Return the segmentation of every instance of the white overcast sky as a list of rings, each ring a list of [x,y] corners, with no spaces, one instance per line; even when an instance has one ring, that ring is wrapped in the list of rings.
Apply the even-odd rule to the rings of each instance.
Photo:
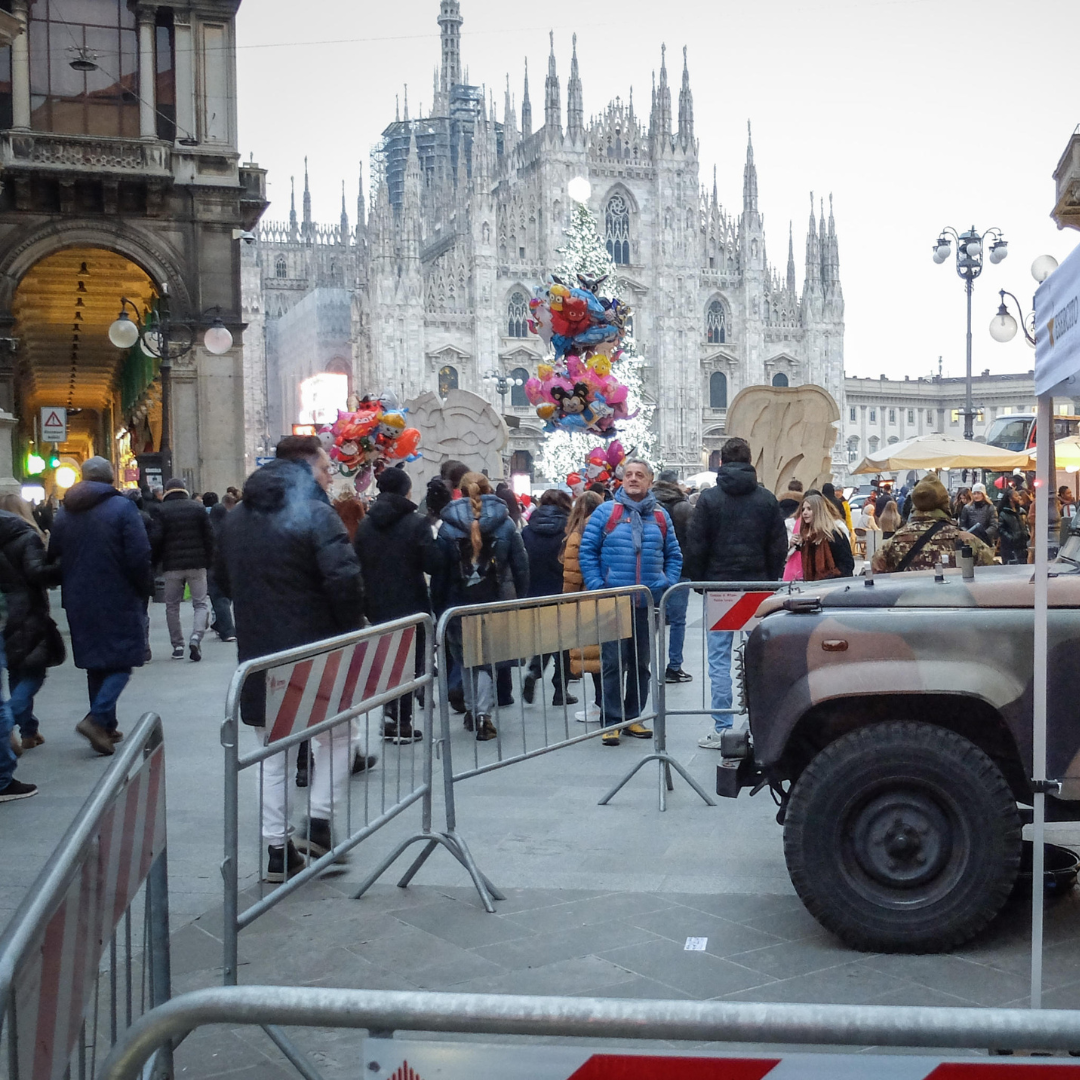
[[[564,109],[572,33],[576,31],[587,116],[634,88],[635,106],[647,119],[651,77],[666,41],[675,114],[683,44],[687,45],[703,183],[710,185],[715,164],[721,202],[730,210],[740,210],[747,119],[751,119],[769,256],[783,271],[789,218],[794,220],[797,274],[801,290],[810,191],[834,198],[846,311],[845,359],[848,375],[929,375],[942,355],[946,375],[964,374],[964,295],[952,261],[938,267],[931,259],[931,243],[943,225],[1003,228],[1011,255],[976,281],[973,315],[974,371],[1023,371],[1033,366],[1032,353],[1021,340],[998,346],[986,331],[1003,287],[1031,306],[1030,262],[1043,251],[1061,259],[1080,241],[1076,230],[1058,231],[1048,214],[1054,205],[1053,171],[1080,117],[1080,98],[1068,36],[1075,23],[1076,0],[759,0],[737,3],[626,0],[551,5],[462,0],[462,57],[471,82],[494,88],[500,120],[507,71],[519,110],[524,60],[528,56],[535,127],[542,123],[549,26],[553,28]],[[337,222],[344,179],[350,220],[355,220],[358,166],[367,159],[407,83],[411,111],[431,105],[433,68],[439,61],[438,0],[244,0],[237,16],[240,147],[269,171],[269,220],[287,217],[290,174],[297,176],[298,212],[304,156],[309,156],[314,219]]]

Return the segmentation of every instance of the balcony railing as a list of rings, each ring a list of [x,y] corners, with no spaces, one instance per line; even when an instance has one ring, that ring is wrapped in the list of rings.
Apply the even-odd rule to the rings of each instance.
[[[171,174],[170,147],[167,143],[147,140],[58,134],[26,131],[0,131],[0,166],[6,169],[29,169],[60,173],[82,171],[130,176],[147,176],[166,177]]]

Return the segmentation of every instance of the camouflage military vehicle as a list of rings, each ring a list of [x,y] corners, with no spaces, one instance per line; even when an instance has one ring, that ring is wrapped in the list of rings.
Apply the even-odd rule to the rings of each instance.
[[[925,952],[947,950],[972,937],[995,917],[1014,888],[1020,862],[1022,823],[1030,818],[1032,757],[1033,586],[1030,566],[976,568],[974,581],[963,581],[960,571],[906,573],[812,585],[768,599],[759,611],[763,617],[746,642],[741,673],[751,732],[728,734],[717,773],[717,794],[735,797],[741,788],[771,789],[779,804],[788,873],[805,906],[824,926],[858,949]],[[1080,533],[1073,532],[1051,569],[1049,631],[1048,775],[1058,781],[1047,801],[1047,820],[1080,820]]]

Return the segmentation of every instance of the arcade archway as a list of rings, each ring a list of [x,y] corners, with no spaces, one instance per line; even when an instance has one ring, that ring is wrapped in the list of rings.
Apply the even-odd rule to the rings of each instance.
[[[81,460],[96,453],[117,461],[120,453],[115,436],[132,422],[144,428],[142,443],[153,441],[154,395],[148,391],[156,373],[155,362],[135,348],[123,353],[109,342],[108,327],[117,316],[122,295],[136,303],[141,311],[150,311],[158,295],[150,277],[139,265],[115,251],[80,245],[50,254],[36,262],[20,279],[12,302],[13,336],[17,339],[15,396],[22,450],[39,441],[38,419],[41,409],[62,406],[68,410],[67,441],[56,448],[59,452]]]

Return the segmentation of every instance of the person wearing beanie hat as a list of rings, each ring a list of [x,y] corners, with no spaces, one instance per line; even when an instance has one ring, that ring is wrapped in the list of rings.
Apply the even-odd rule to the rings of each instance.
[[[997,513],[991,501],[987,498],[985,484],[975,483],[971,489],[971,501],[959,511],[959,526],[990,546],[995,544],[998,534]]]
[[[928,476],[917,484],[912,493],[913,509],[909,521],[878,549],[872,563],[873,573],[885,573],[933,569],[938,563],[950,567],[957,567],[960,547],[971,546],[976,564],[995,565],[993,550],[977,537],[953,524],[950,514],[949,493],[936,477]]]
[[[417,505],[410,500],[412,481],[403,468],[394,467],[382,470],[376,482],[379,493],[356,530],[354,546],[360,564],[364,585],[364,613],[371,624],[388,622],[419,613],[431,613],[431,606],[425,574],[434,571],[436,559],[432,529],[426,517],[417,513]],[[419,741],[423,733],[412,725],[413,695],[409,694],[392,704],[389,717],[384,721],[384,738],[399,744]],[[418,626],[416,638],[416,674],[422,674],[425,654],[424,629]]]

